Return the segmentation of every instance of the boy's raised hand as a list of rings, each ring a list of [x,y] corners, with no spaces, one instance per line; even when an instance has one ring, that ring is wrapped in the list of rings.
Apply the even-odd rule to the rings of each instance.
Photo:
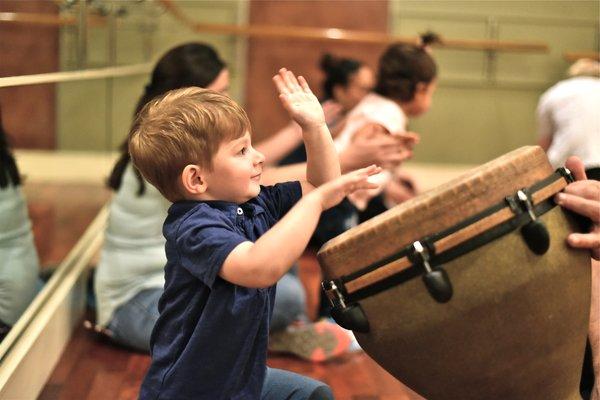
[[[369,182],[368,178],[373,175],[380,173],[382,169],[375,165],[353,171],[343,175],[320,186],[308,195],[313,195],[320,196],[321,204],[324,210],[328,209],[340,203],[348,195],[358,190],[371,189],[377,189],[379,185]]]
[[[295,75],[283,67],[273,79],[279,93],[279,97],[284,107],[292,119],[298,123],[304,129],[309,129],[319,127],[326,124],[323,110],[318,100],[309,87],[305,79],[301,76],[296,79]]]

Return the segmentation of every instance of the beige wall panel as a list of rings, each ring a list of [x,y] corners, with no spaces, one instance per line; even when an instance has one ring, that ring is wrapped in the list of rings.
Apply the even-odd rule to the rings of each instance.
[[[10,134],[14,147],[21,148],[54,149],[55,145],[55,85],[36,85],[31,86],[0,89],[0,106],[5,130]],[[58,71],[58,29],[54,27],[26,24],[0,23],[0,77],[42,73]],[[58,15],[58,7],[52,2],[41,0],[18,1],[12,0],[0,0],[0,12],[42,13],[52,15]]]
[[[543,91],[564,77],[568,65],[563,58],[564,51],[590,50],[598,47],[598,27],[599,3],[594,1],[490,1],[486,2],[448,1],[424,1],[391,1],[392,29],[394,33],[408,37],[431,28],[449,39],[494,39],[513,41],[546,43],[551,48],[549,53],[495,53],[438,49],[433,52],[440,70],[438,90],[434,96],[433,107],[429,113],[411,122],[410,127],[423,135],[415,154],[415,160],[423,162],[461,163],[482,163],[519,146],[536,142],[535,111],[539,97]]]
[[[126,137],[137,101],[149,80],[147,74],[113,79],[111,84],[109,80],[89,81],[59,92],[59,128],[60,148],[66,150],[115,150]],[[127,16],[120,20],[116,33],[116,64],[123,65],[154,61],[171,48],[188,41],[199,41],[209,43],[216,48],[228,65],[232,76],[231,95],[237,99],[243,99],[243,77],[243,61],[239,63],[237,57],[239,46],[243,39],[225,35],[204,35],[196,33],[154,3],[129,3]],[[196,22],[234,24],[243,19],[243,1],[213,1],[195,0],[174,2],[191,18]],[[105,65],[108,61],[108,31],[104,28],[90,29],[88,49],[90,68]],[[61,57],[64,65],[74,65],[72,32],[64,31],[61,37]]]
[[[271,79],[278,69],[285,66],[297,73],[305,76],[316,93],[320,95],[320,85],[323,78],[318,66],[319,60],[323,53],[330,52],[336,55],[355,58],[375,67],[378,58],[385,46],[364,44],[346,44],[327,42],[302,40],[253,38],[249,40],[248,49],[247,109],[253,125],[254,133],[254,140],[259,141],[272,134],[287,123],[288,119],[277,98]],[[250,23],[260,25],[272,25],[316,27],[332,27],[346,29],[386,32],[388,19],[388,1],[261,1],[250,2]]]

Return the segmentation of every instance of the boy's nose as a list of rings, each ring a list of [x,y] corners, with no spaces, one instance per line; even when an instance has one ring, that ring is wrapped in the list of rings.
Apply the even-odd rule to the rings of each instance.
[[[257,150],[254,150],[255,154],[255,164],[260,164],[264,162],[265,161],[265,157],[262,153]]]

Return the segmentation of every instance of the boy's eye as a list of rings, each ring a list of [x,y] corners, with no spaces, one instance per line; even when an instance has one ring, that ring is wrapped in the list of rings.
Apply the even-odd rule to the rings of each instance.
[[[247,149],[247,147],[243,147],[239,152],[240,155],[245,155],[247,152],[248,147]]]

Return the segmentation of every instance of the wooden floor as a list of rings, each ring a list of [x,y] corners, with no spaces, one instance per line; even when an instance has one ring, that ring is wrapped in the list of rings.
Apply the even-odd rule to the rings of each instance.
[[[137,399],[140,384],[150,363],[150,357],[115,346],[85,329],[82,324],[77,330],[40,396],[38,400],[130,400]],[[320,364],[311,363],[284,356],[271,356],[268,362],[269,366],[293,371],[325,382],[331,386],[337,400],[409,400],[420,399],[371,360],[363,352],[346,356],[331,362]]]

